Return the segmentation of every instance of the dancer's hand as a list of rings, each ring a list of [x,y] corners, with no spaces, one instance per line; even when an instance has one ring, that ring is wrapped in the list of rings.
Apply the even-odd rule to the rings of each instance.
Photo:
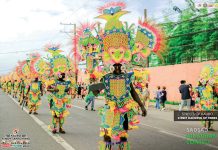
[[[147,110],[143,107],[141,108],[142,114],[142,115],[144,118],[147,114]]]

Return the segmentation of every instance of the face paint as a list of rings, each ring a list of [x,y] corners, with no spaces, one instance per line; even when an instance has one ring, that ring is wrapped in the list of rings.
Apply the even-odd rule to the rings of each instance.
[[[110,56],[115,63],[119,63],[123,60],[124,56],[125,49],[122,47],[118,47],[120,48],[109,48],[108,53],[109,51]]]

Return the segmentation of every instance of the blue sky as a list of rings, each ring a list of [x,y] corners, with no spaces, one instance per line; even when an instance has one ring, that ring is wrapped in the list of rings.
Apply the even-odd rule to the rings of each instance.
[[[80,22],[84,22],[89,21],[89,22],[100,21],[93,18],[98,15],[97,10],[98,7],[109,1],[110,0],[39,0],[0,0],[0,16],[1,20],[0,37],[0,75],[5,74],[11,71],[17,64],[18,60],[22,60],[26,58],[28,53],[34,52],[35,50],[39,50],[40,53],[44,54],[43,50],[43,46],[48,43],[62,43],[62,48],[67,55],[71,49],[72,45],[71,41],[70,36],[60,32],[65,27],[59,23],[61,22],[64,23],[75,23],[79,25]],[[174,13],[172,9],[175,5],[183,9],[187,6],[185,0],[171,0],[173,4],[169,5],[169,0],[124,0],[127,4],[126,10],[131,11],[131,13],[123,17],[122,20],[137,24],[138,17],[143,17],[144,8],[148,9],[148,18],[160,18],[155,21],[160,22],[163,20],[161,19],[164,14]],[[4,53],[13,52],[16,51],[28,51],[24,53],[14,53],[6,54]],[[175,19],[176,15],[171,16]]]

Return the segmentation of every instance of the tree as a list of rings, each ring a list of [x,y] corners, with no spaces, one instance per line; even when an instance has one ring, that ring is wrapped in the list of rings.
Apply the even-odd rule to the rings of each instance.
[[[209,55],[209,59],[218,59],[218,30],[217,30],[213,32],[212,32],[209,37],[209,41],[206,47],[206,49],[210,52]],[[218,13],[215,13],[209,24],[213,27],[218,27]],[[215,8],[214,7],[213,12],[218,10]],[[216,3],[218,3],[218,0],[216,0]]]
[[[172,64],[187,63],[214,59],[218,59],[218,30],[212,31],[207,31],[218,27],[218,14],[217,9],[211,10],[206,8],[202,8],[198,10],[193,8],[192,6],[188,5],[188,8],[181,12],[176,23],[167,16],[165,16],[164,21],[165,23],[162,24],[167,37],[169,37],[167,40],[167,48],[166,52],[163,57],[164,57],[164,61],[168,65]],[[150,57],[151,61],[157,61],[151,63],[156,65],[158,61],[158,66],[164,63],[152,56]],[[212,12],[217,12],[211,15],[207,15]],[[218,0],[215,1],[218,2]]]

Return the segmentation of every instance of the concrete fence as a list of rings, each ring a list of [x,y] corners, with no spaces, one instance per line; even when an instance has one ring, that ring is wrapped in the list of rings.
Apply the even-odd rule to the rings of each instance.
[[[157,86],[166,86],[167,90],[167,97],[169,101],[180,101],[180,94],[178,88],[180,85],[180,81],[185,79],[188,84],[192,84],[193,86],[197,86],[197,82],[199,78],[199,74],[200,74],[202,68],[207,64],[212,64],[214,67],[217,62],[218,64],[218,60],[214,60],[216,61],[210,61],[198,63],[193,63],[181,64],[165,66],[153,67],[147,69],[151,72],[150,73],[151,79],[149,84],[151,92],[151,97],[152,99],[154,95],[153,93],[156,89]]]

